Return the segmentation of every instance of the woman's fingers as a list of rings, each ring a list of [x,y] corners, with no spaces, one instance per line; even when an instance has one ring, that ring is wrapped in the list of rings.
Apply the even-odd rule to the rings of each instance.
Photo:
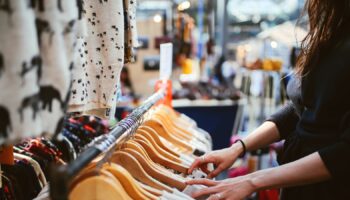
[[[207,155],[204,155],[200,157],[195,159],[195,160],[191,166],[190,167],[188,171],[189,175],[190,174],[192,173],[194,169],[201,167],[201,166],[206,164],[209,163],[213,162],[214,160],[211,156]]]
[[[218,175],[224,170],[226,169],[221,165],[219,165],[216,169],[209,173],[208,177],[206,178],[210,179],[214,178]]]
[[[209,187],[198,191],[193,193],[192,196],[192,198],[196,198],[195,199],[202,196],[208,196],[212,194],[218,193],[220,189],[218,186],[213,186],[215,187]]]
[[[188,174],[191,174],[193,171],[195,169],[199,166],[201,162],[200,158],[196,158],[195,160],[190,167],[188,171]]]
[[[212,171],[208,170],[208,167],[205,163],[203,166],[202,164],[199,168],[206,174],[208,174]]]
[[[186,181],[186,184],[191,185],[204,185],[209,187],[218,185],[220,183],[217,181],[210,180],[208,179],[194,179],[196,180],[192,180]]]

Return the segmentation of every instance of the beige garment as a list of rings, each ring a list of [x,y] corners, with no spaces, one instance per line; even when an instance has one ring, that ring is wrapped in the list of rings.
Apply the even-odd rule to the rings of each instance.
[[[117,102],[117,95],[121,70],[124,64],[124,18],[123,1],[101,0],[102,1],[88,0],[84,0],[84,17],[86,21],[86,26],[87,34],[78,39],[78,61],[79,65],[74,69],[71,96],[69,104],[69,112],[78,112],[83,114],[92,115],[102,118],[109,118],[114,116],[113,112]]]
[[[135,60],[135,55],[134,48],[136,48],[139,46],[138,42],[138,38],[136,22],[136,6],[137,4],[136,0],[123,0],[124,2],[124,14],[125,22],[128,22],[124,24],[125,30],[125,61],[123,62],[127,63],[134,62]]]

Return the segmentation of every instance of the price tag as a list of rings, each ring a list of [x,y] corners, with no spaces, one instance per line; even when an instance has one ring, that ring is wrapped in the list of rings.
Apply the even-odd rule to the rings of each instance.
[[[161,44],[160,47],[160,80],[169,80],[172,72],[173,56],[173,44],[171,43],[167,43],[165,44]]]

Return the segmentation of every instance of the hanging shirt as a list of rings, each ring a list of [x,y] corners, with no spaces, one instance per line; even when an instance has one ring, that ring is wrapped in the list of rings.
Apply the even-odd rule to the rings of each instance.
[[[136,1],[116,1],[106,0],[102,1],[84,0],[84,9],[87,31],[86,35],[78,39],[78,60],[79,66],[73,71],[73,84],[71,94],[70,106],[69,111],[106,118],[114,117],[114,113],[118,97],[120,93],[120,76],[121,70],[124,64],[125,52],[128,47],[135,42],[132,38],[126,43],[125,38],[130,35],[133,36],[136,30],[133,20],[135,20]],[[130,21],[127,21],[127,31],[125,34],[125,14]],[[128,7],[124,9],[124,3]]]
[[[75,29],[75,22],[78,12],[76,1],[66,0],[56,1],[48,0],[38,1],[22,0],[0,1],[0,92],[0,116],[1,120],[0,127],[0,145],[14,143],[19,140],[24,138],[37,136],[45,133],[50,136],[59,131],[61,127],[66,105],[71,78],[70,75],[70,69],[73,65]]]
[[[124,4],[124,16],[125,22],[124,26],[125,30],[125,54],[124,59],[125,57],[125,63],[135,62],[134,53],[134,48],[138,47],[139,46],[138,41],[138,37],[136,25],[136,1],[134,0],[123,0]]]

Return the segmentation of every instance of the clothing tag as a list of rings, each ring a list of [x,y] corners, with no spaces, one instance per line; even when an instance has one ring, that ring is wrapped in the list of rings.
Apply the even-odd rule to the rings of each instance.
[[[192,179],[200,179],[205,178],[207,177],[207,173],[206,175],[203,171],[196,169],[188,176],[188,177]]]
[[[110,115],[110,111],[112,111],[108,108],[107,107],[105,114],[106,117],[109,117]]]
[[[212,172],[213,170],[214,172],[214,164],[213,163],[209,163],[207,166],[208,171]]]

